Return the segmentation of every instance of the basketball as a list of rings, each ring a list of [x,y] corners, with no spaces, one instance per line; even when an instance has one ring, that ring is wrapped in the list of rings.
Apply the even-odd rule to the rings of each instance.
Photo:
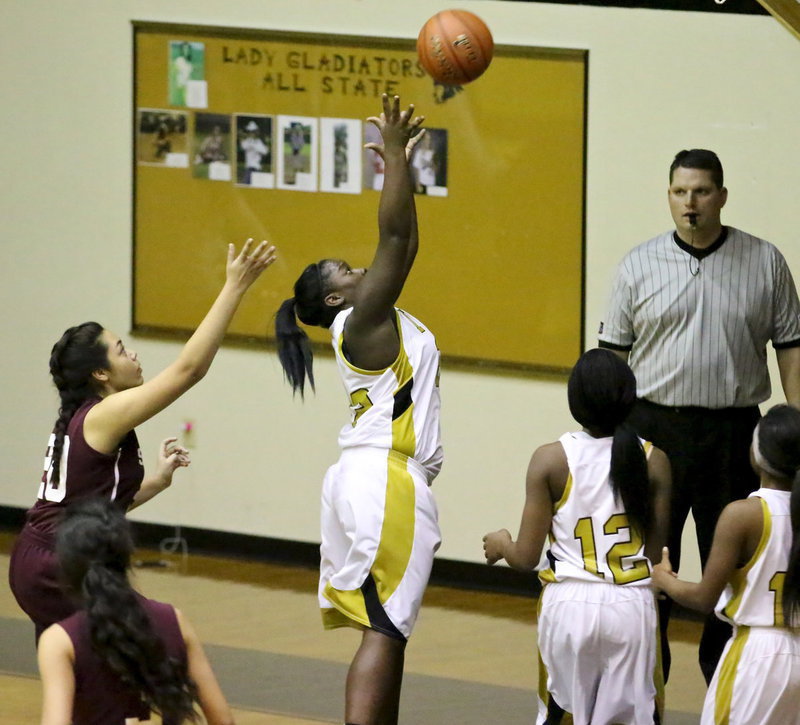
[[[417,41],[417,51],[420,63],[429,75],[437,82],[448,85],[463,85],[476,79],[486,70],[492,59],[494,43],[490,30],[482,20],[471,12],[460,10],[444,10],[431,17],[421,28]]]

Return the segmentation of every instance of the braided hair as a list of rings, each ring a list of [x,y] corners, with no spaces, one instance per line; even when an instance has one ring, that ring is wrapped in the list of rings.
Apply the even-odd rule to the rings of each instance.
[[[333,260],[325,259],[317,263],[308,265],[294,284],[294,297],[284,300],[275,316],[275,333],[278,344],[278,354],[285,376],[295,393],[299,390],[303,397],[306,377],[314,390],[313,363],[313,354],[307,334],[297,323],[298,318],[303,324],[328,328],[341,308],[325,304],[325,296],[329,293],[328,280],[330,275],[329,264]]]
[[[51,475],[51,486],[58,488],[60,477],[60,464],[64,439],[69,422],[79,407],[89,398],[98,393],[92,375],[95,370],[109,368],[108,351],[101,337],[104,328],[96,322],[86,322],[66,330],[52,348],[50,359],[50,372],[60,397],[59,414],[54,426],[54,441],[52,453]]]
[[[614,495],[620,497],[631,526],[644,536],[649,531],[652,516],[650,484],[645,453],[639,438],[626,421],[636,399],[636,381],[633,372],[623,360],[610,350],[598,348],[585,352],[574,366],[568,382],[568,402],[572,416],[594,436],[613,436],[611,453],[610,480]]]
[[[139,692],[150,709],[160,714],[164,722],[176,725],[187,720],[196,721],[193,704],[197,699],[196,687],[189,677],[186,664],[168,656],[163,641],[159,638],[128,580],[133,544],[129,525],[122,512],[110,502],[93,497],[68,506],[57,533],[56,550],[63,578],[69,589],[81,596],[88,620],[92,648],[126,685]]]

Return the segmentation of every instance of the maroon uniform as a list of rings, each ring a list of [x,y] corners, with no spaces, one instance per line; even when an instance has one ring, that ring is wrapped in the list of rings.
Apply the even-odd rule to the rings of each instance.
[[[67,427],[60,464],[60,480],[57,488],[52,485],[52,449],[55,438],[51,433],[37,501],[27,514],[25,524],[12,552],[9,570],[10,587],[21,607],[35,623],[37,640],[44,629],[76,612],[76,606],[62,590],[59,581],[55,552],[55,533],[64,507],[77,500],[89,497],[106,497],[115,502],[124,512],[129,507],[143,480],[144,472],[137,436],[133,430],[124,437],[116,453],[109,455],[100,453],[89,446],[84,437],[83,424],[88,412],[101,398],[92,398],[84,403],[74,414]]]
[[[59,623],[71,639],[75,655],[74,660],[75,688],[72,721],[75,725],[124,725],[126,718],[150,719],[150,709],[142,700],[140,693],[125,684],[93,650],[91,645],[88,619],[84,611],[79,611]],[[170,605],[138,597],[150,620],[157,636],[162,640],[167,656],[178,660],[186,666],[187,653],[174,608]]]

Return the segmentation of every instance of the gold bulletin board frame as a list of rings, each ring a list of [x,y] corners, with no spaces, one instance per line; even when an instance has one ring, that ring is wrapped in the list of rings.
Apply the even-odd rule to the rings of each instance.
[[[247,296],[230,328],[229,339],[257,345],[272,344],[272,316],[306,264],[327,257],[343,258],[355,266],[368,266],[375,250],[379,193],[367,187],[352,194],[237,185],[242,166],[236,163],[239,115],[271,119],[273,183],[287,180],[291,163],[285,118],[362,120],[380,112],[380,93],[399,94],[403,105],[412,101],[440,142],[435,183],[416,197],[420,231],[420,252],[398,303],[433,329],[445,362],[465,364],[479,368],[561,373],[569,370],[584,348],[585,243],[584,239],[587,51],[499,45],[485,75],[460,89],[438,86],[417,66],[415,40],[133,22],[134,78],[133,332],[144,335],[184,335],[196,328],[222,285],[227,242],[266,238],[278,245],[280,258]],[[210,134],[207,114],[219,114],[232,120],[224,143],[232,181],[217,181],[208,164],[199,157],[201,141]],[[176,97],[173,63],[181,42],[195,43],[195,88],[194,101]],[[327,330],[308,330],[316,350],[330,350]],[[167,119],[168,130],[155,130],[152,113]],[[314,162],[324,153],[320,122]],[[364,154],[361,174],[366,180],[371,160]],[[321,164],[310,184],[322,184]]]

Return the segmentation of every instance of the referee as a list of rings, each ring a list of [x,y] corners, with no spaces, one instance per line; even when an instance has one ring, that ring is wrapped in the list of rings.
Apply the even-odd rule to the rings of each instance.
[[[681,534],[690,508],[694,517],[701,564],[705,566],[718,516],[727,502],[745,497],[759,485],[748,458],[752,434],[760,415],[758,405],[771,396],[766,347],[772,341],[787,402],[800,408],[800,304],[792,277],[782,254],[770,243],[720,222],[721,211],[727,199],[721,163],[713,151],[696,149],[678,152],[670,168],[668,199],[675,228],[630,250],[618,267],[606,319],[600,324],[599,345],[616,351],[630,364],[636,376],[638,400],[630,419],[638,434],[666,452],[672,465],[672,502],[667,546],[676,572],[680,561]],[[706,619],[698,657],[704,676],[709,683],[731,628],[712,614]],[[666,677],[671,659],[665,633],[672,603],[668,600],[661,603],[662,651]]]

